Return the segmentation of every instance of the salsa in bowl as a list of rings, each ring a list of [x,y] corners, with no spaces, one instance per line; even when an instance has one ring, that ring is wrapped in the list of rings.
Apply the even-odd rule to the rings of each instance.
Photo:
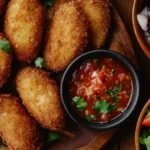
[[[66,70],[63,76],[61,84],[61,94],[62,102],[66,110],[72,119],[77,123],[85,127],[100,129],[107,129],[115,126],[123,122],[130,115],[134,108],[137,102],[139,95],[139,83],[136,71],[130,62],[124,57],[118,53],[106,50],[96,50],[94,51],[88,52],[80,56],[73,61]]]

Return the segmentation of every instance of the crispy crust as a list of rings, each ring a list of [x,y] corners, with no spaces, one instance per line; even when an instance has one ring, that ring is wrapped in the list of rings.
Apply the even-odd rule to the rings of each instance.
[[[17,89],[23,102],[23,103],[29,112],[38,122],[42,127],[47,128],[51,130],[58,130],[63,128],[64,126],[64,113],[60,100],[58,89],[56,82],[49,77],[49,73],[40,69],[30,67],[26,67],[19,71],[18,76],[17,74],[16,81]]]
[[[100,48],[104,45],[106,40],[108,36],[109,29],[111,20],[110,14],[110,10],[108,1],[104,0],[76,0],[76,1],[83,12],[87,18],[89,24],[90,36],[90,40],[92,48],[96,49]]]
[[[39,0],[11,0],[8,5],[5,17],[4,28],[4,29],[6,36],[9,40],[10,41],[15,53],[16,57],[19,61],[29,63],[33,61],[37,56],[41,45],[43,35],[44,21],[44,9]]]
[[[55,12],[51,25],[51,30],[47,32],[47,36],[46,40],[44,53],[44,57],[46,61],[47,67],[49,69],[57,72],[62,70],[66,68],[69,63],[81,52],[84,50],[87,43],[88,35],[87,23],[85,17],[81,12],[77,5],[74,1],[69,1],[71,2],[61,3],[56,2],[55,7]]]
[[[7,81],[11,73],[12,61],[12,54],[10,54],[2,50],[0,50],[0,88],[4,87],[3,86]],[[0,33],[0,40],[5,40],[4,34]]]
[[[0,97],[0,134],[2,138],[6,143],[11,150],[40,150],[43,144],[42,143],[40,140],[40,134],[38,130],[37,125],[29,115],[26,111],[24,107],[20,104],[19,99],[14,96],[10,95],[11,94],[5,95],[7,94],[1,94]]]
[[[4,10],[5,2],[7,1],[3,0],[0,0],[0,14],[1,16]]]

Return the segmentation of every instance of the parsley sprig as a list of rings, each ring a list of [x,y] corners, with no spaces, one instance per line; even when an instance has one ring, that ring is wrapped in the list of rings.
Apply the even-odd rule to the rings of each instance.
[[[94,115],[86,115],[86,119],[89,121],[95,120],[96,118],[96,116]]]
[[[77,96],[72,99],[72,100],[76,107],[79,112],[80,112],[84,111],[88,104],[86,104],[88,103],[83,100],[85,99]]]

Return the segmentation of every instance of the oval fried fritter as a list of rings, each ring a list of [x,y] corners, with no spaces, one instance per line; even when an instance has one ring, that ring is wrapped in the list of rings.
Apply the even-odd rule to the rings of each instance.
[[[9,95],[4,94],[0,94],[0,135],[2,138],[6,143],[10,149],[15,150],[40,150],[43,144],[42,143],[40,140],[40,133],[39,133],[37,125],[29,115],[26,111],[24,107],[20,104],[19,99],[14,96],[7,94]]]
[[[11,0],[8,5],[6,12],[5,18],[4,29],[6,35],[9,40],[10,41],[15,53],[16,57],[19,61],[29,63],[33,61],[37,56],[39,51],[42,40],[43,35],[44,19],[44,9],[39,0]]]
[[[51,24],[51,28],[50,31],[48,31],[45,45],[44,56],[46,63],[47,68],[57,72],[62,70],[66,68],[67,66],[72,60],[74,58],[81,52],[83,51],[87,43],[88,34],[87,27],[87,23],[85,17],[80,11],[80,10],[77,5],[74,1],[69,1],[71,2],[61,3],[62,4],[56,3],[55,8],[55,13]]]
[[[1,16],[4,10],[5,2],[7,1],[3,0],[0,0],[0,14]]]
[[[50,80],[49,73],[40,69],[30,67],[26,67],[19,71],[18,76],[17,74],[16,81],[17,89],[21,98],[23,102],[23,103],[29,112],[38,122],[42,127],[47,128],[51,130],[58,130],[64,127],[64,112],[61,103],[59,95],[58,88],[55,81],[51,79]]]
[[[5,52],[7,51],[1,50],[0,51],[0,88],[4,87],[3,86],[7,81],[11,73],[12,61],[12,54],[10,53]],[[2,40],[6,40],[4,36],[4,34],[0,33],[0,41]]]
[[[102,47],[105,43],[106,39],[107,39],[109,30],[111,17],[110,16],[110,10],[108,5],[108,1],[106,0],[76,0],[77,3],[87,18],[89,25],[90,35],[90,41],[91,47],[97,49]]]

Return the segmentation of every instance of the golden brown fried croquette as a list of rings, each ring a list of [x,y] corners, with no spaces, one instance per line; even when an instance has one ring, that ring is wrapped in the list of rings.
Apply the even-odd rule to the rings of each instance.
[[[0,14],[1,16],[4,10],[5,2],[7,0],[0,0]]]
[[[2,138],[6,143],[11,150],[40,150],[43,144],[42,143],[40,140],[40,134],[38,130],[37,123],[33,121],[33,120],[26,111],[19,101],[19,99],[9,94],[0,94],[0,135]]]
[[[55,81],[51,79],[50,80],[49,73],[40,69],[30,67],[26,67],[19,71],[19,72],[16,78],[16,83],[17,89],[25,107],[26,107],[29,112],[38,122],[42,127],[47,128],[51,130],[58,130],[63,128],[64,126],[64,112],[61,103],[59,95],[58,88]]]
[[[83,12],[87,18],[89,25],[90,35],[90,44],[92,48],[96,49],[100,48],[104,45],[106,40],[108,36],[108,32],[109,30],[111,17],[110,16],[110,10],[108,5],[108,1],[104,0],[76,0],[76,1]]]
[[[42,40],[43,35],[44,19],[44,10],[42,5],[41,5],[39,0],[11,0],[8,5],[6,12],[5,18],[4,29],[6,35],[9,40],[10,41],[15,53],[16,57],[19,61],[29,63],[33,61],[37,56],[39,51]]]
[[[71,2],[61,3],[63,4],[56,3],[55,6],[55,13],[51,24],[51,28],[50,31],[48,31],[45,45],[46,44],[44,52],[44,56],[46,63],[47,68],[57,72],[62,70],[66,68],[67,66],[72,60],[74,58],[81,52],[84,50],[87,43],[88,34],[87,23],[85,17],[80,11],[80,10],[77,5],[74,1],[69,1]]]
[[[11,53],[7,53],[6,51],[0,49],[0,88],[4,87],[3,86],[7,81],[11,73],[12,61],[12,55]],[[0,33],[0,41],[2,40],[6,40],[4,36],[4,34]]]

